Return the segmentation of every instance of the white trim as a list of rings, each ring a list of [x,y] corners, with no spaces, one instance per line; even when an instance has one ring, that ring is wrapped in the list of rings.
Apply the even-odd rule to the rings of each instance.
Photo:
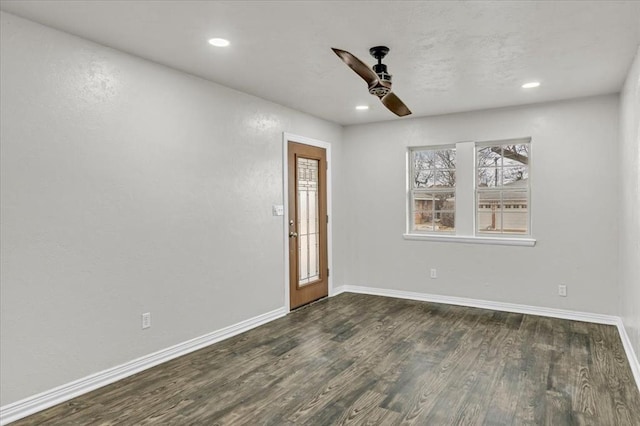
[[[640,391],[640,361],[636,355],[621,318],[614,316],[533,306],[448,296],[384,289],[370,287],[345,285],[336,287],[333,296],[346,292],[374,295],[430,302],[472,307],[500,311],[519,313],[601,324],[613,325],[617,327],[636,385]]]
[[[7,424],[130,376],[170,360],[187,354],[285,316],[289,310],[284,307],[277,309],[196,338],[187,341],[125,363],[7,405],[0,407],[0,425]],[[348,292],[439,303],[551,317],[617,326],[618,331],[637,386],[640,391],[640,363],[635,353],[621,318],[614,316],[523,305],[466,298],[357,286],[335,286],[329,296],[336,296],[344,292]]]
[[[460,297],[429,294],[377,288],[360,286],[349,286],[344,286],[344,292],[349,292],[423,301],[479,308],[485,309],[542,316],[611,325],[618,325],[619,321],[619,317],[607,315],[534,306],[467,298]]]
[[[348,286],[334,286],[333,291],[329,296],[332,297],[336,296],[343,293],[347,291],[346,288]]]
[[[528,155],[529,161],[527,165],[528,174],[526,191],[527,193],[527,215],[528,231],[527,235],[530,239],[533,234],[532,225],[533,212],[532,205],[532,174],[531,161],[533,148],[532,137],[527,137],[502,140],[475,142],[474,150],[474,178],[473,182],[474,194],[474,233],[478,237],[478,227],[477,229],[478,216],[479,192],[489,192],[500,193],[501,201],[504,189],[504,185],[499,187],[482,188],[482,191],[477,185],[478,167],[477,156],[478,148],[484,148],[494,146],[503,146],[511,144],[529,144],[529,150]],[[504,226],[504,210],[500,212],[501,218],[501,227]],[[504,167],[501,164],[501,169]]]
[[[531,143],[532,139],[532,136],[523,136],[523,137],[504,139],[489,140],[479,141],[475,141],[476,146],[487,147],[499,145],[520,144],[527,143]]]
[[[636,355],[621,318],[617,316],[534,306],[458,297],[428,294],[370,287],[345,285],[338,288],[340,292],[348,292],[430,302],[509,312],[526,314],[586,322],[616,326],[618,330],[636,385],[640,391],[640,363]]]
[[[331,144],[327,142],[322,141],[286,132],[283,132],[283,192],[284,214],[283,218],[284,260],[284,306],[288,313],[290,309],[289,272],[289,249],[288,224],[289,220],[288,211],[288,142],[291,141],[326,149],[327,172],[326,174],[327,194],[327,214],[329,217],[329,221],[327,225],[327,266],[331,271],[332,267],[332,225],[333,221],[332,206],[332,170],[333,162],[331,156]],[[331,272],[328,278],[328,294],[333,296],[333,275]]]
[[[533,247],[536,243],[536,239],[528,238],[489,237],[469,236],[449,235],[422,234],[410,233],[405,233],[402,237],[406,240],[422,240],[427,241],[450,242],[462,243],[479,244],[501,245],[514,246],[522,246]]]
[[[160,364],[216,343],[264,324],[286,315],[288,311],[283,307],[237,323],[207,334],[141,357],[120,365],[85,377],[4,406],[0,408],[0,425],[4,425],[43,410],[127,377]]]
[[[628,334],[627,333],[623,322],[621,318],[618,318],[617,326],[622,343],[638,389],[640,390],[640,361],[635,353],[634,349]]]

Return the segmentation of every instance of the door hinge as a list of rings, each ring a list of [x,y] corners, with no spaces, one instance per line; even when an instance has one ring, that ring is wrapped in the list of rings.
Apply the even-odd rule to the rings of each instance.
[[[329,217],[327,214],[326,218],[326,222],[329,223]]]
[[[327,277],[331,276],[330,275],[330,270],[328,267],[327,272]]]

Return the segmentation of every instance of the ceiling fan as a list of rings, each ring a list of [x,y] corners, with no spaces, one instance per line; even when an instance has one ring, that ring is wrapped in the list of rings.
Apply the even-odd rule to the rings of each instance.
[[[389,48],[385,46],[376,46],[369,50],[370,54],[379,62],[371,68],[352,54],[344,50],[333,48],[332,49],[342,60],[368,84],[369,93],[378,97],[387,108],[398,116],[405,116],[412,113],[405,104],[391,91],[392,83],[392,77],[387,71],[387,66],[382,63],[382,59],[389,53]]]

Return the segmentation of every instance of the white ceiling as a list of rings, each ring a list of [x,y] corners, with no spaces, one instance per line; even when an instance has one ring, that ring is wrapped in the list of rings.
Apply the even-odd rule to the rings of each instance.
[[[414,117],[571,98],[619,91],[640,42],[640,2],[595,1],[585,2],[568,1],[404,2],[343,1],[339,2],[247,1],[142,1],[60,0],[26,1],[2,0],[0,6],[3,10],[94,41],[341,124],[348,124],[397,119],[367,92],[366,84],[339,60],[330,48],[335,47],[350,51],[368,64],[375,63],[368,53],[368,47],[384,44],[392,50],[385,60],[394,79],[394,92],[412,109]],[[227,49],[212,48],[206,40],[215,36],[228,38],[233,44]],[[543,84],[539,89],[522,90],[521,83],[537,79]],[[370,104],[369,111],[354,111],[357,104]]]

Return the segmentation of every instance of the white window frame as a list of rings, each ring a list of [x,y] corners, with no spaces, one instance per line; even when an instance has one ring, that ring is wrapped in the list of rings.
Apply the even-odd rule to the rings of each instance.
[[[408,186],[408,209],[409,211],[407,228],[410,233],[432,235],[455,235],[455,230],[415,230],[415,219],[414,206],[416,193],[454,193],[455,197],[455,187],[445,188],[414,188],[413,183],[414,169],[413,152],[418,151],[434,151],[451,150],[456,151],[456,144],[450,144],[446,145],[422,146],[408,148]],[[456,212],[454,207],[454,229],[456,221]],[[455,170],[457,171],[457,161],[456,166]]]
[[[492,145],[507,144],[513,141],[529,141],[529,157],[533,150],[530,136],[500,140],[482,141],[463,141],[452,144],[442,144],[411,146],[407,146],[406,153],[406,227],[403,236],[404,240],[418,240],[436,242],[455,242],[471,244],[482,244],[535,247],[536,241],[532,232],[533,213],[532,204],[532,187],[531,180],[532,172],[531,161],[529,167],[529,235],[505,234],[489,235],[476,233],[476,223],[477,219],[476,210],[476,173],[476,148],[477,144],[485,144]],[[446,149],[454,146],[456,151],[455,219],[455,233],[433,232],[420,232],[412,230],[413,222],[412,214],[413,208],[412,186],[413,168],[411,154],[412,150],[429,149]]]
[[[531,162],[531,138],[521,138],[519,139],[513,139],[479,142],[475,142],[474,177],[475,175],[474,184],[475,191],[474,213],[475,217],[474,230],[476,236],[485,237],[490,235],[500,237],[507,235],[511,238],[525,239],[530,238],[532,234],[531,227],[531,170],[530,166]],[[479,168],[477,155],[479,150],[486,147],[498,146],[503,147],[507,145],[519,145],[528,144],[528,156],[529,162],[527,166],[527,171],[528,175],[526,188],[513,189],[511,188],[506,188],[502,185],[495,187],[480,188],[478,185],[478,178]],[[500,194],[501,204],[504,204],[503,199],[503,194],[511,192],[526,192],[527,196],[527,233],[520,234],[500,232],[493,234],[480,232],[478,228],[479,204],[480,193],[495,193]],[[504,225],[502,214],[505,212],[501,210],[501,215],[500,224]],[[500,171],[504,170],[503,164]]]

